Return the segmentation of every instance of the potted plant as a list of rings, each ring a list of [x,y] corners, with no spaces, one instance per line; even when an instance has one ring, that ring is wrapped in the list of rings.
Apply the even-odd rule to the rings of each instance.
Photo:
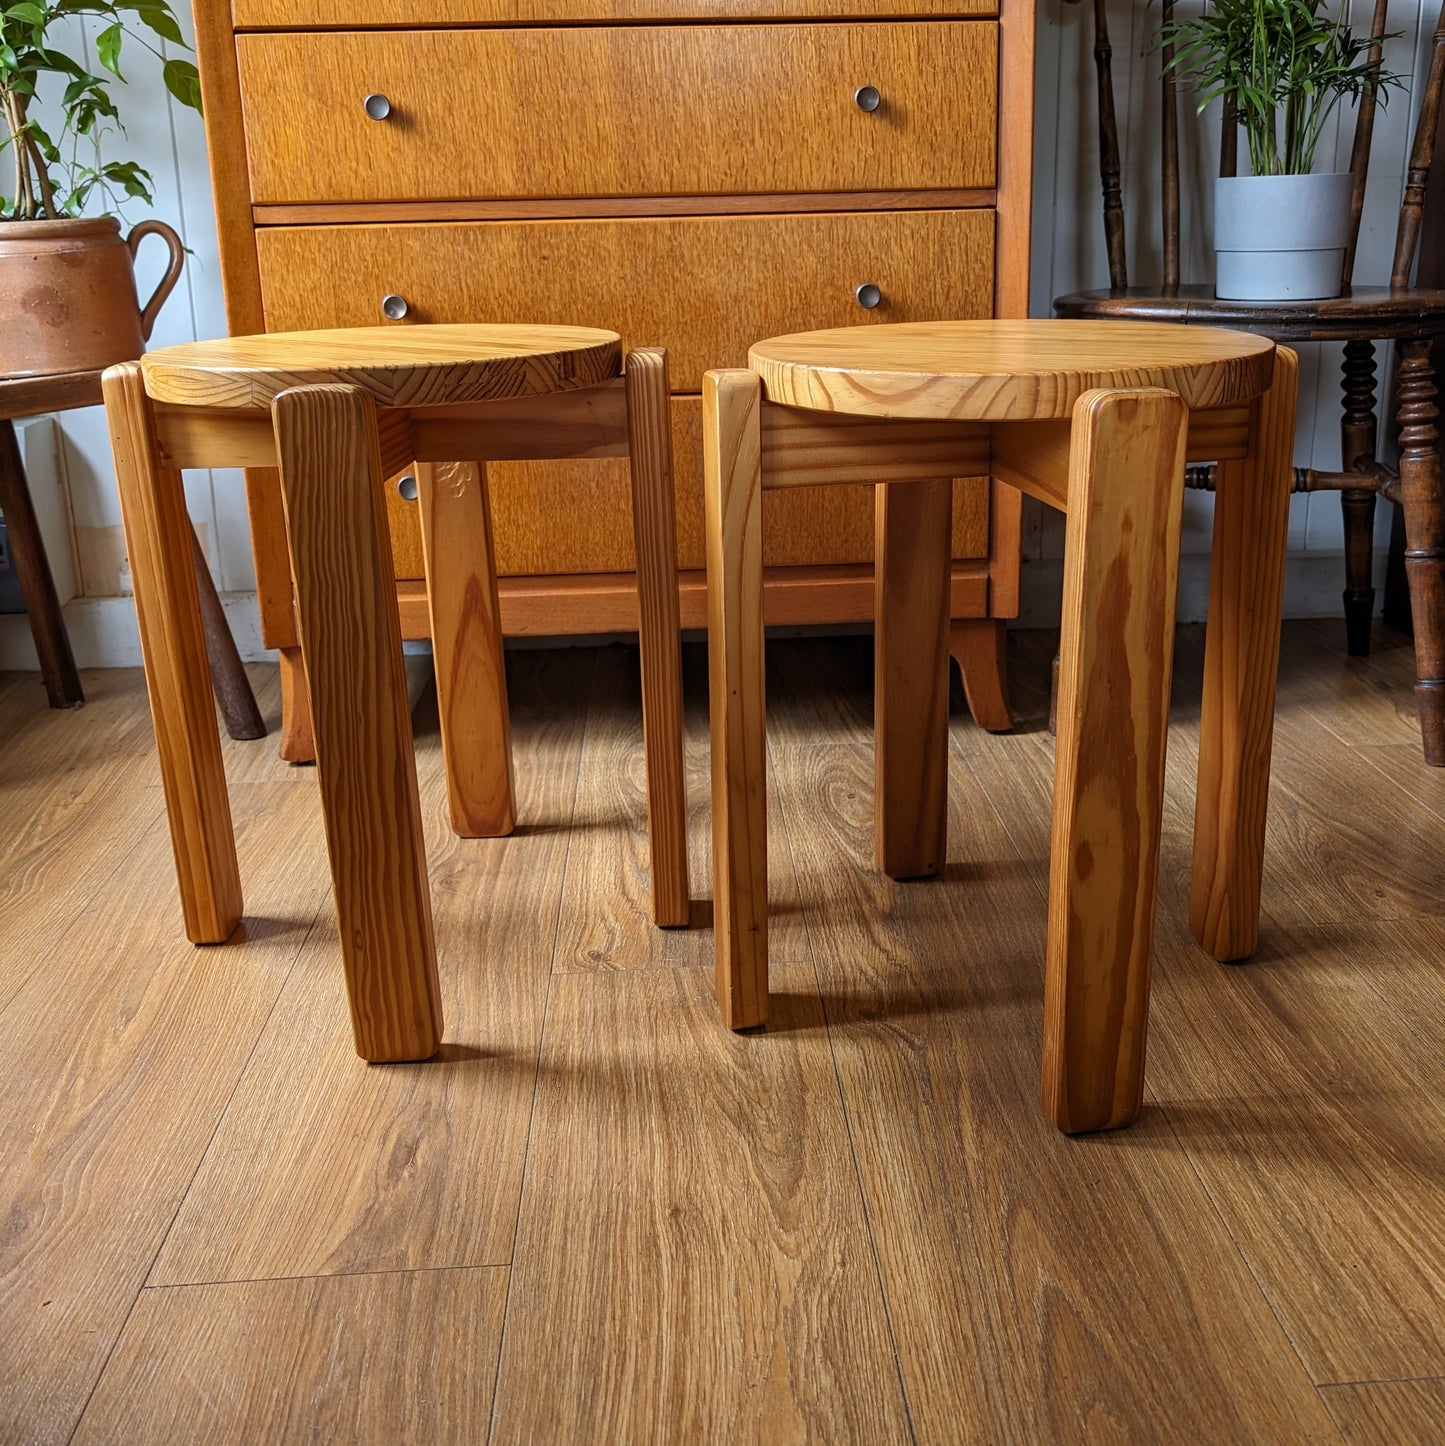
[[[1162,39],[1176,48],[1169,67],[1200,90],[1199,112],[1219,98],[1245,131],[1253,175],[1217,178],[1215,185],[1216,294],[1224,299],[1295,300],[1328,298],[1339,295],[1350,224],[1352,178],[1350,173],[1311,174],[1315,153],[1327,119],[1342,99],[1356,99],[1373,87],[1382,105],[1399,76],[1381,72],[1379,54],[1368,35],[1354,35],[1344,15],[1334,18],[1322,11],[1329,0],[1217,0],[1202,14],[1170,21]]]
[[[9,171],[9,184],[0,183],[0,374],[15,376],[99,368],[140,355],[157,311],[178,278],[184,248],[172,229],[156,221],[141,222],[124,241],[115,215],[81,216],[89,204],[129,197],[151,202],[150,176],[133,161],[102,158],[102,143],[124,133],[109,87],[120,76],[121,47],[127,36],[164,60],[163,80],[170,93],[188,107],[201,108],[197,71],[189,61],[163,57],[156,41],[186,46],[168,0],[0,0],[0,177]],[[171,253],[166,275],[143,309],[137,300],[132,263],[140,239],[155,232],[165,237]],[[62,46],[83,39],[80,20],[93,24],[94,63],[82,64]]]

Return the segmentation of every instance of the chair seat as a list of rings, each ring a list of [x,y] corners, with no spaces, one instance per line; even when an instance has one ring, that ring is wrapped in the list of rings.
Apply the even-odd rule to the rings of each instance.
[[[194,343],[152,351],[140,359],[145,389],[151,400],[197,407],[268,409],[275,394],[295,387],[325,384],[353,385],[369,391],[380,406],[402,407],[476,402],[592,387],[622,374],[621,338],[613,331],[557,326],[465,325],[417,325],[269,334]]]
[[[761,378],[769,401],[787,406],[879,417],[999,421],[1067,418],[1080,394],[1096,388],[1127,389],[1156,386],[1176,392],[1192,408],[1221,407],[1246,401],[1268,389],[1274,366],[1274,344],[1258,337],[1225,330],[1091,321],[1020,320],[908,323],[818,331],[760,341],[750,350],[749,365]]]
[[[1356,286],[1340,298],[1306,301],[1250,301],[1217,299],[1209,285],[1187,285],[1168,295],[1157,287],[1131,287],[1121,291],[1097,290],[1073,293],[1054,300],[1055,313],[1063,318],[1166,322],[1236,328],[1282,341],[1415,340],[1445,335],[1445,289],[1417,289],[1397,292],[1383,286]]]

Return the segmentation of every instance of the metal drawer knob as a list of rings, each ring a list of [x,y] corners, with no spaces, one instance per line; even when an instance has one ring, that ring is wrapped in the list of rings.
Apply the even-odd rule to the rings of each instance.
[[[397,479],[396,486],[396,491],[403,500],[410,501],[415,501],[418,494],[418,484],[415,476],[408,474]]]
[[[408,314],[409,305],[405,298],[398,294],[387,294],[382,298],[381,305],[382,312],[388,319],[395,320],[403,319]]]
[[[365,96],[363,103],[366,115],[370,118],[377,121],[386,119],[391,111],[391,103],[386,95],[379,93],[372,93]]]
[[[858,304],[865,309],[872,309],[877,307],[883,298],[880,288],[875,284],[869,282],[856,287],[855,296]]]
[[[854,93],[854,100],[856,105],[861,111],[870,113],[878,110],[881,104],[881,94],[875,86],[867,85],[856,89]]]

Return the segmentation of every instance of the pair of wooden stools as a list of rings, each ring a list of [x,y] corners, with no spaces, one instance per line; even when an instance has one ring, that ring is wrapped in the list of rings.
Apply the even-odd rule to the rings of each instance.
[[[900,879],[939,872],[945,851],[950,478],[987,470],[1068,514],[1044,1040],[1044,1108],[1065,1131],[1125,1124],[1141,1102],[1184,462],[1220,461],[1196,826],[1191,927],[1218,959],[1247,955],[1256,939],[1294,410],[1294,356],[1254,336],[1194,328],[1042,321],[871,326],[760,342],[747,370],[710,372],[704,382],[717,984],[724,1020],[736,1029],[766,1021],[767,984],[761,492],[771,487],[877,483],[876,862]],[[180,470],[192,466],[279,466],[345,970],[358,1052],[372,1061],[427,1058],[441,1043],[439,988],[382,480],[416,461],[452,824],[464,835],[506,834],[513,823],[507,708],[484,466],[487,461],[629,455],[632,467],[654,919],[664,926],[688,922],[676,571],[665,363],[661,351],[623,353],[615,334],[577,329],[467,326],[393,328],[244,338],[164,350],[106,373],[105,384],[156,732],[188,936],[199,943],[224,941],[242,916],[239,876],[200,623]]]

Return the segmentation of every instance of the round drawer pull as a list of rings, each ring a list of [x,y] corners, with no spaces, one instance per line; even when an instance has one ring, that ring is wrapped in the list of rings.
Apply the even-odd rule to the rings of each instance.
[[[855,292],[856,300],[861,307],[871,310],[879,305],[882,299],[881,289],[875,284],[869,282],[858,286]]]
[[[415,475],[407,474],[397,479],[396,490],[399,496],[406,501],[415,501],[418,495],[418,485]]]
[[[363,103],[366,115],[370,118],[377,121],[385,120],[391,114],[391,103],[386,95],[379,93],[372,93],[365,96]]]
[[[385,317],[392,320],[400,320],[407,316],[409,309],[409,305],[405,298],[398,294],[387,294],[381,300],[381,310]]]
[[[881,94],[876,87],[868,85],[857,88],[854,93],[854,101],[859,110],[869,113],[877,111],[881,104]]]

